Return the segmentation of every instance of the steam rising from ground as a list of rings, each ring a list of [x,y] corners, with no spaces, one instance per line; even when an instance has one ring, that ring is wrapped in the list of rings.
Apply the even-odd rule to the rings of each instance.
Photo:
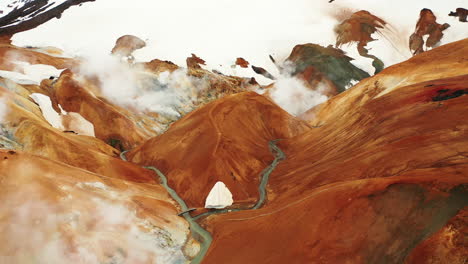
[[[277,75],[276,68],[269,63],[268,54],[272,54],[279,60],[285,59],[296,44],[315,43],[324,46],[335,43],[334,27],[338,22],[335,18],[344,18],[338,14],[333,17],[329,13],[340,13],[343,9],[345,14],[361,10],[366,10],[383,19],[401,31],[406,44],[415,27],[421,9],[428,8],[434,11],[441,23],[449,22],[452,26],[444,32],[443,44],[459,39],[468,37],[465,25],[452,17],[448,17],[448,13],[458,7],[466,6],[466,0],[416,0],[412,1],[404,0],[385,1],[369,0],[338,0],[331,3],[326,0],[299,0],[295,1],[245,0],[218,0],[215,5],[211,0],[189,1],[182,0],[164,1],[140,0],[137,4],[124,0],[100,0],[67,10],[59,21],[55,19],[34,29],[14,35],[14,43],[21,45],[48,46],[58,46],[64,50],[72,52],[89,47],[103,53],[110,51],[118,37],[129,33],[142,37],[148,44],[146,48],[136,51],[135,58],[140,61],[154,59],[170,60],[182,66],[187,56],[194,53],[206,60],[208,69],[217,69],[226,74],[230,74],[229,69],[236,57],[242,56],[254,65],[263,67],[272,74]],[[389,51],[387,43],[381,43],[385,48],[379,48],[379,40],[372,45],[372,53],[383,60],[387,66],[405,59],[395,50]],[[150,10],[158,10],[157,16]],[[149,24],[158,26],[148,29]]]
[[[282,73],[277,79],[270,91],[270,95],[274,102],[290,114],[294,116],[298,116],[310,109],[328,100],[328,96],[324,94],[328,87],[324,83],[320,82],[314,87],[308,87],[304,81],[297,77],[293,76],[294,66],[291,62],[287,61],[281,65]]]
[[[80,68],[81,74],[88,77],[97,77],[100,82],[100,88],[103,95],[113,102],[124,107],[129,107],[142,112],[155,112],[169,117],[178,118],[181,114],[180,112],[190,111],[193,105],[197,103],[196,98],[197,93],[208,88],[208,83],[205,79],[200,79],[187,75],[187,69],[179,69],[173,72],[164,72],[156,74],[146,71],[140,66],[121,61],[119,57],[108,55],[84,56],[84,62]]]
[[[315,88],[317,90],[313,90],[305,86],[302,80],[294,77],[284,77],[277,80],[274,87],[271,91],[271,97],[275,102],[277,104],[290,114],[296,116],[298,116],[303,113],[317,105],[324,102],[329,98],[322,93],[325,91],[325,87],[320,86]]]
[[[61,186],[61,191],[53,191],[53,187],[33,182],[18,186],[6,196],[2,195],[2,202],[0,206],[0,229],[3,245],[0,249],[0,263],[33,264],[61,264],[65,263],[88,264],[118,264],[183,263],[187,262],[182,252],[183,240],[177,238],[171,233],[153,225],[150,221],[142,219],[136,216],[135,210],[132,206],[115,202],[99,194],[107,189],[96,188],[96,193],[90,192],[94,185]],[[60,197],[58,201],[50,197],[51,193]]]

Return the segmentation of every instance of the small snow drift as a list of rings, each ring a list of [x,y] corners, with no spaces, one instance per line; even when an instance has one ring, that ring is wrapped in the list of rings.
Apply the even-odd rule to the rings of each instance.
[[[72,131],[80,135],[83,135],[95,137],[94,129],[94,125],[90,122],[84,118],[78,113],[70,112],[68,113],[61,109],[61,114],[57,113],[52,106],[51,98],[43,94],[38,93],[34,93],[29,96],[39,105],[44,118],[53,127],[63,131]],[[60,109],[62,107],[59,105]]]
[[[59,114],[53,109],[51,100],[48,96],[38,93],[34,93],[29,96],[39,105],[39,106],[43,115],[43,116],[49,124],[55,128],[59,129],[64,130],[64,128],[62,124],[62,120]]]
[[[226,207],[232,205],[233,201],[232,195],[231,193],[224,183],[220,181],[218,181],[210,191],[205,203],[205,208],[212,208],[221,209]]]
[[[84,135],[88,136],[95,137],[94,126],[94,125],[83,117],[78,113],[72,112],[70,112],[66,114],[61,116],[62,120],[62,123],[66,131],[73,131],[79,135]]]
[[[20,61],[15,61],[14,63],[17,68],[13,71],[8,71],[0,70],[0,76],[11,80],[19,84],[30,85],[40,85],[41,81],[45,79],[49,79],[51,76],[56,77],[60,76],[63,69],[58,69],[54,67],[49,65],[39,64],[35,64],[33,65],[26,62]]]
[[[7,104],[7,99],[2,96],[0,96],[0,124],[3,123],[8,111]]]

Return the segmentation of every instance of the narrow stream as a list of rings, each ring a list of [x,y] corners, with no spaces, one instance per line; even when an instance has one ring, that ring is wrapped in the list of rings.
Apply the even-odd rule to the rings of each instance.
[[[142,167],[153,171],[160,177],[161,183],[171,196],[180,206],[184,217],[190,225],[190,229],[195,239],[200,242],[200,250],[196,257],[192,259],[191,264],[197,264],[201,263],[207,252],[212,242],[212,237],[210,233],[199,225],[197,221],[199,218],[208,216],[214,214],[219,214],[247,210],[254,210],[262,207],[266,199],[266,188],[270,175],[279,163],[286,158],[284,152],[275,144],[280,139],[269,141],[269,146],[270,152],[274,154],[275,158],[270,165],[263,170],[261,174],[261,181],[259,185],[259,198],[257,202],[253,207],[245,209],[224,209],[211,211],[192,217],[185,202],[177,193],[177,192],[168,185],[167,177],[158,169],[152,166]],[[120,158],[125,161],[127,161],[125,154],[128,151],[125,151],[120,154]]]

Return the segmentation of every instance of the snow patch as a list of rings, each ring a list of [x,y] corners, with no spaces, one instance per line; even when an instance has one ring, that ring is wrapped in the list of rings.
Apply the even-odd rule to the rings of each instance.
[[[34,81],[33,81],[27,76],[23,74],[16,72],[10,71],[6,71],[0,70],[0,77],[2,77],[6,79],[8,79],[18,84],[27,85],[37,85],[38,83]]]
[[[16,62],[14,63],[22,67],[25,74],[27,76],[33,81],[39,84],[42,80],[50,78],[51,76],[55,77],[59,77],[62,72],[65,69],[58,69],[50,65],[38,64],[34,64],[32,65],[26,62]]]
[[[351,80],[350,83],[344,88],[347,90],[352,87],[356,85],[356,84],[360,82],[357,80]]]
[[[0,97],[0,125],[2,122],[3,124],[8,112],[7,102],[7,99],[1,96]]]
[[[61,130],[65,130],[62,124],[62,119],[60,115],[56,112],[52,106],[52,103],[49,97],[45,95],[38,93],[34,93],[29,96],[39,105],[39,106],[44,118],[45,118],[48,123],[53,127]]]
[[[26,62],[18,61],[13,61],[19,67],[13,71],[0,71],[0,76],[11,80],[19,84],[28,85],[40,85],[40,82],[45,79],[49,79],[50,76],[58,77],[64,69],[57,69],[54,67],[49,65],[37,64],[32,65]],[[20,68],[21,69],[23,73],[20,72]]]
[[[100,182],[81,182],[76,185],[80,188],[92,188],[104,190],[108,190],[107,186],[104,183]]]
[[[72,131],[80,135],[83,135],[95,137],[94,125],[83,117],[78,113],[72,112],[68,113],[59,105],[61,113],[57,113],[53,107],[50,97],[39,93],[34,93],[29,96],[39,105],[39,106],[43,116],[50,125],[55,128],[64,131]]]
[[[233,201],[232,194],[223,182],[219,181],[218,181],[211,190],[208,195],[205,204],[205,208],[211,208],[220,209],[224,208],[233,204]]]
[[[357,44],[355,43],[351,43],[353,44],[347,44],[340,47],[346,54],[347,56],[352,58],[351,62],[353,65],[366,72],[371,76],[374,75],[375,69],[372,65],[373,59],[364,57],[360,55],[357,49]]]
[[[72,131],[80,135],[84,135],[88,136],[95,137],[94,126],[94,125],[83,117],[78,113],[73,112],[67,113],[62,109],[61,108],[62,113],[61,117],[62,119],[62,123],[66,131]]]

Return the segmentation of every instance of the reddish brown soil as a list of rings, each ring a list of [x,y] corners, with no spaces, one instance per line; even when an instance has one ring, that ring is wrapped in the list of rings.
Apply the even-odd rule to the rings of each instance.
[[[169,183],[190,206],[202,207],[210,190],[217,181],[223,181],[232,192],[235,202],[254,202],[258,195],[259,173],[273,160],[273,156],[268,149],[268,144],[270,140],[287,138],[298,134],[306,129],[306,125],[290,116],[266,98],[253,92],[248,92],[229,96],[207,105],[191,113],[172,125],[170,129],[162,135],[151,139],[141,146],[128,153],[129,160],[141,165],[147,165],[155,166],[164,172],[169,179]]]

